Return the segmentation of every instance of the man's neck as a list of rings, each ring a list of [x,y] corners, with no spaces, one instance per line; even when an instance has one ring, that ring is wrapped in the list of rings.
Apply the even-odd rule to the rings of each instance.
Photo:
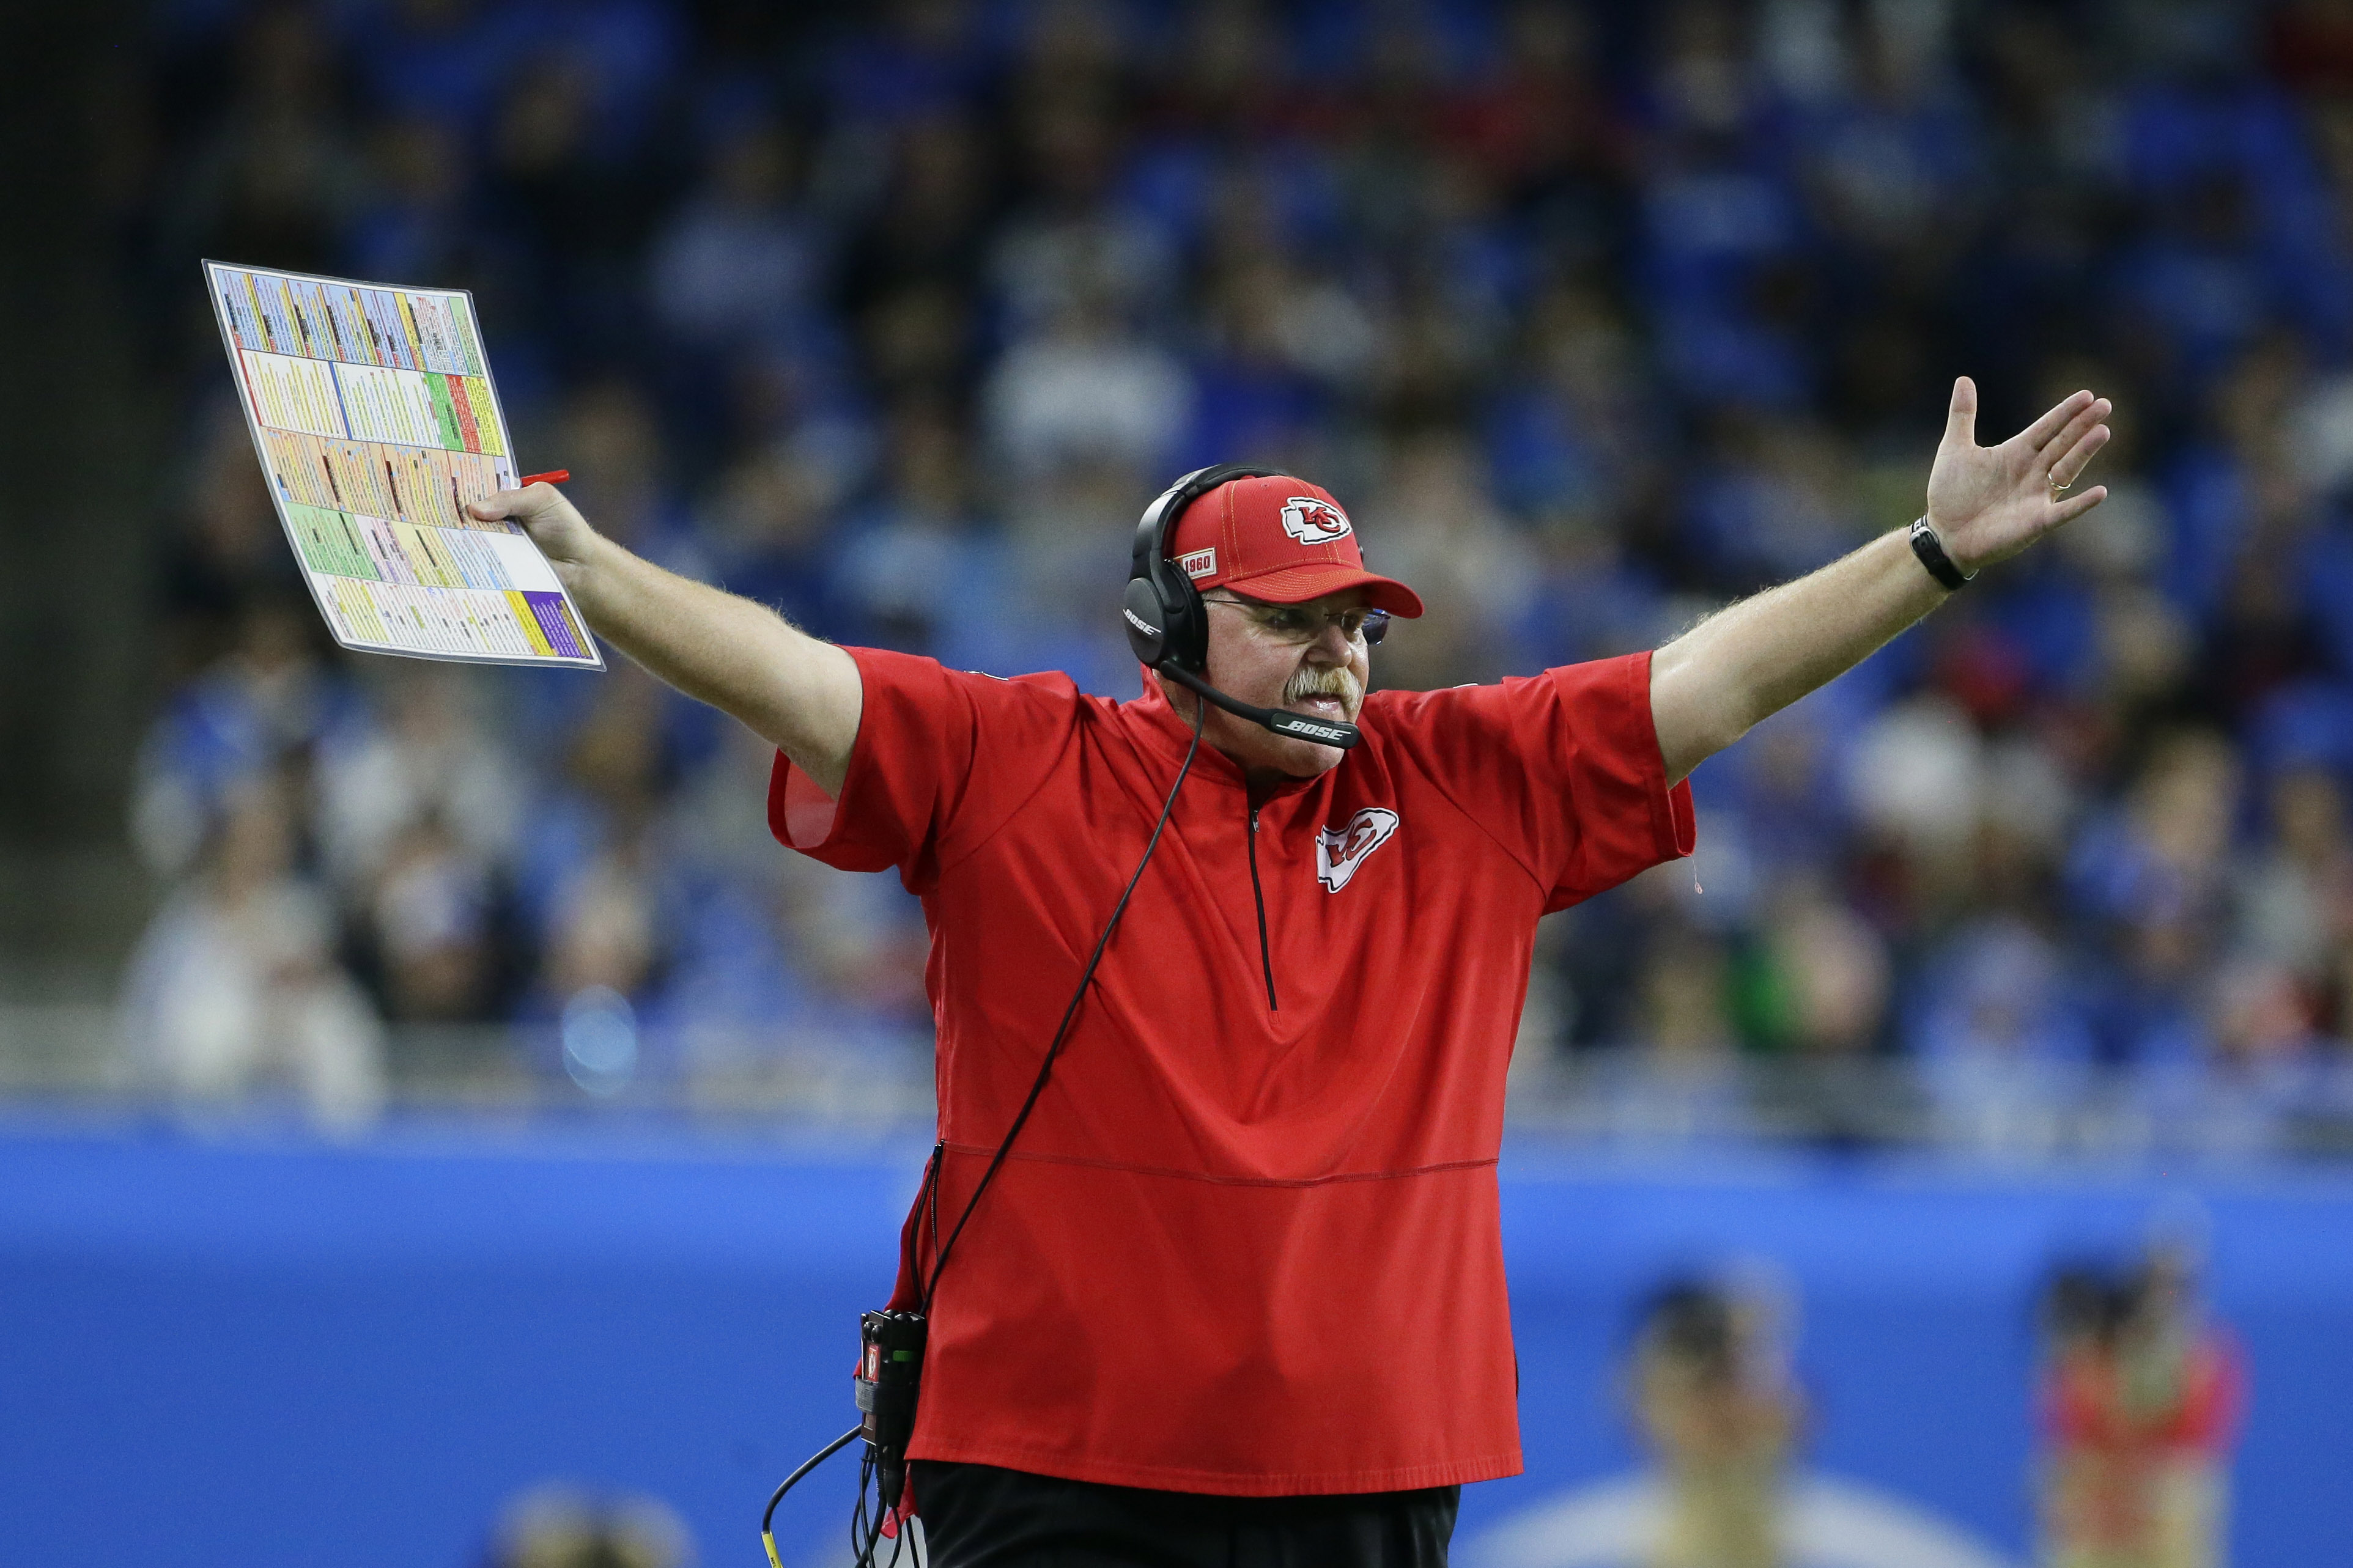
[[[1267,764],[1251,763],[1241,753],[1205,733],[1203,743],[1229,760],[1243,776],[1250,801],[1258,804],[1287,785],[1307,782],[1316,775],[1294,775]],[[1155,677],[1164,696],[1179,721],[1189,727],[1196,722],[1196,710],[1203,707],[1203,700],[1164,677]],[[1209,707],[1199,721],[1208,725],[1229,717]],[[1233,720],[1237,725],[1248,721]]]
[[[1285,786],[1303,782],[1303,778],[1269,767],[1244,767],[1243,771],[1249,797],[1254,805],[1261,803]]]

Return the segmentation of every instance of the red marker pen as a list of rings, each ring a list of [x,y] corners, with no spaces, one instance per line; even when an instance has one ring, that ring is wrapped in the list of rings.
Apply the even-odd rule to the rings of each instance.
[[[568,470],[559,469],[545,472],[523,476],[518,481],[518,488],[524,488],[537,482],[546,482],[552,484],[559,484],[568,481],[571,477]]]

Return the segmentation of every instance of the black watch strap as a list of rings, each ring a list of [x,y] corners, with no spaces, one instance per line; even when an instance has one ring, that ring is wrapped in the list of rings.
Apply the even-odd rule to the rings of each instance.
[[[1912,550],[1929,574],[1948,591],[1959,589],[1974,578],[1976,573],[1963,574],[1946,552],[1936,531],[1924,514],[1910,526],[1909,539]]]

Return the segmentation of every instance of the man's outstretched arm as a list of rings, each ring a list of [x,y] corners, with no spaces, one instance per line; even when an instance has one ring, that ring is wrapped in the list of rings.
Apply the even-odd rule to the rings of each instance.
[[[1847,670],[1949,596],[1915,554],[1905,531],[1897,530],[1803,578],[1735,604],[1657,650],[1651,665],[1651,702],[1658,738],[1670,783],[1684,777],[1703,760],[1737,740],[1756,723]],[[2105,487],[2064,495],[2107,438],[2108,401],[2079,391],[1999,447],[1979,447],[1974,439],[1977,390],[1966,376],[1955,383],[1947,427],[1933,465],[1926,511],[1948,556],[1964,574],[2008,557],[2100,503]]]
[[[491,496],[468,509],[483,521],[511,518],[524,524],[595,632],[677,689],[724,710],[775,744],[828,794],[839,795],[862,711],[862,682],[854,662],[844,650],[798,631],[763,605],[666,572],[596,532],[554,487],[541,483]]]

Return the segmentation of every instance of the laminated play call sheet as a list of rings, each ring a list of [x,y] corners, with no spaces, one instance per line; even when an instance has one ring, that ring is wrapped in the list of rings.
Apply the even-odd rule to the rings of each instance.
[[[464,505],[516,484],[517,470],[469,293],[359,283],[206,261],[204,270],[257,448],[278,512],[321,609],[339,642],[349,648],[461,661],[603,668],[601,657],[554,571],[519,524],[471,519]]]

